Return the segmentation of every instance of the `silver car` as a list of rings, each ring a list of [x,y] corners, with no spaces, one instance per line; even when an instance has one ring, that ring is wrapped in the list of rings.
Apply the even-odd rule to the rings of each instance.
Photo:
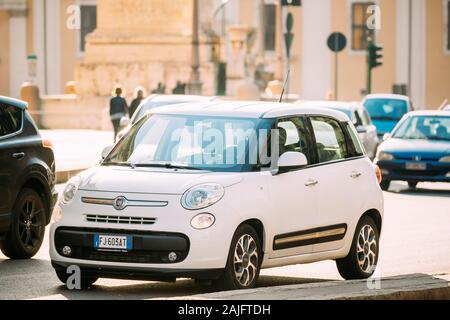
[[[321,107],[336,110],[345,113],[352,121],[358,131],[359,137],[363,144],[370,159],[375,159],[377,148],[379,144],[379,141],[376,128],[371,119],[366,109],[360,103],[356,102],[325,101],[298,101],[296,104]]]
[[[217,97],[211,97],[191,95],[169,95],[153,94],[146,98],[142,102],[136,110],[131,118],[125,117],[121,118],[120,125],[121,129],[117,136],[116,140],[118,141],[128,132],[131,127],[149,111],[152,109],[165,106],[177,104],[181,104],[195,102],[209,102],[219,100]]]

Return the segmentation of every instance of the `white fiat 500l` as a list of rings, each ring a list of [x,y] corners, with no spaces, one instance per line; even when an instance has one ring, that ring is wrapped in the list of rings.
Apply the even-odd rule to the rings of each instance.
[[[379,183],[379,171],[364,154],[355,129],[345,114],[331,110],[314,107],[254,102],[209,102],[186,105],[182,108],[164,107],[144,117],[133,126],[127,136],[105,153],[101,164],[82,173],[68,182],[55,211],[50,237],[52,265],[61,281],[67,281],[66,267],[73,265],[80,266],[83,286],[89,286],[100,277],[160,280],[171,280],[181,277],[212,280],[222,288],[249,288],[255,286],[260,269],[332,259],[336,261],[339,272],[346,279],[367,278],[374,273],[378,258],[380,235],[383,217],[383,198]]]

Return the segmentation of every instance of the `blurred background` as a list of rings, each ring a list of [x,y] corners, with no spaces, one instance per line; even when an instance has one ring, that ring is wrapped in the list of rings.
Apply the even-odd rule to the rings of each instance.
[[[0,94],[24,99],[30,103],[30,110],[41,127],[53,129],[111,129],[108,112],[108,100],[115,85],[122,85],[127,100],[131,100],[135,89],[140,86],[148,93],[196,93],[242,99],[277,100],[290,68],[287,95],[288,100],[313,100],[318,99],[361,100],[367,92],[367,48],[369,39],[382,46],[382,65],[373,71],[371,92],[398,93],[410,96],[416,109],[436,109],[450,94],[450,0],[320,0],[170,0],[0,0],[0,75]],[[335,66],[337,59],[327,46],[327,38],[333,32],[340,32],[346,36],[346,48],[339,53],[339,68],[336,75]],[[367,21],[377,19],[373,29]],[[374,5],[379,9],[372,12],[368,9]]]

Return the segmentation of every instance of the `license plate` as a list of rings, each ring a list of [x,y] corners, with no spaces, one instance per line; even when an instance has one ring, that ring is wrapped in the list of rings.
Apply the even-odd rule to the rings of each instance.
[[[427,168],[427,167],[426,163],[416,162],[408,162],[410,163],[406,163],[406,169],[409,170],[426,170]]]
[[[97,233],[94,237],[94,248],[96,249],[119,250],[132,250],[132,237],[130,236],[103,235],[98,234]]]

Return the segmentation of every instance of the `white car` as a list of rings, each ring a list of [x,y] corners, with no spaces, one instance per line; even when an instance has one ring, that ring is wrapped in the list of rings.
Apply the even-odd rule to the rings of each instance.
[[[301,107],[284,104],[255,102],[208,102],[158,108],[137,122],[117,145],[104,151],[103,163],[80,174],[68,182],[56,208],[50,234],[50,252],[52,263],[60,280],[65,282],[70,275],[65,271],[70,265],[80,266],[82,286],[91,286],[99,277],[165,280],[172,280],[180,277],[214,281],[222,289],[241,289],[254,287],[261,269],[326,260],[336,260],[339,272],[346,279],[358,279],[370,277],[374,273],[379,253],[379,240],[383,218],[383,196],[379,184],[380,172],[364,153],[354,126],[345,114],[330,109]]]
[[[371,119],[367,111],[360,103],[354,102],[328,101],[300,101],[296,103],[301,106],[310,107],[314,106],[317,107],[323,107],[339,111],[345,113],[350,118],[356,129],[369,158],[374,159],[376,155],[377,148],[379,144],[379,141],[376,128]]]

